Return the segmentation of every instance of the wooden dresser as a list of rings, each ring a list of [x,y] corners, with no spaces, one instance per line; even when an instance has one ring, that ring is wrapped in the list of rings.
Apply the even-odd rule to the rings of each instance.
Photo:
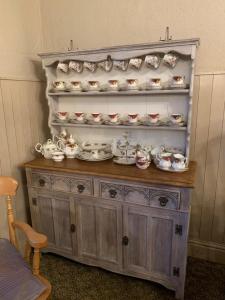
[[[75,160],[68,160],[58,163],[51,160],[37,159],[25,164],[32,221],[32,227],[48,236],[49,243],[47,251],[59,254],[85,264],[96,266],[118,273],[158,282],[168,288],[175,291],[177,299],[183,299],[185,282],[188,230],[190,214],[191,191],[194,186],[195,162],[190,162],[188,171],[181,174],[164,172],[151,165],[147,170],[141,170],[133,166],[119,166],[110,161],[92,163]]]

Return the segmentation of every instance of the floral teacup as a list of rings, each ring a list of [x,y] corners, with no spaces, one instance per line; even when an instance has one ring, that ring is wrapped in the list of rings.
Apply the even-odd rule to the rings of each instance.
[[[119,61],[113,61],[113,66],[117,69],[124,71],[126,71],[128,67],[128,62],[129,64],[128,60],[123,60]]]
[[[128,116],[128,122],[134,124],[132,123],[136,123],[138,120],[138,116],[140,116],[136,113],[129,113]]]
[[[76,71],[77,73],[81,73],[83,70],[83,63],[79,61],[70,61],[69,64],[69,69],[72,70]]]
[[[142,64],[142,60],[143,62],[142,58],[131,58],[129,62],[129,65],[131,68],[138,69],[136,70],[140,69],[140,68]]]
[[[68,116],[68,112],[64,112],[60,111],[56,113],[56,118],[61,121],[63,121],[67,120]]]
[[[66,82],[64,81],[53,81],[52,84],[53,88],[56,90],[62,91],[66,89]]]
[[[97,64],[93,62],[84,62],[83,64],[84,68],[85,68],[91,72],[94,72],[96,70],[97,66]]]
[[[178,61],[178,56],[176,56],[176,55],[172,53],[167,53],[169,54],[165,54],[163,60],[164,64],[165,64],[170,67],[173,68],[175,67]]]
[[[59,62],[57,66],[57,70],[59,70],[65,73],[69,72],[68,71],[68,64],[61,62]]]
[[[150,113],[148,114],[148,118],[150,122],[150,123],[154,124],[158,122],[159,121],[159,117],[160,117],[159,113]]]
[[[161,59],[160,58],[158,55],[147,55],[145,58],[145,63],[147,67],[150,67],[156,69],[159,67]]]

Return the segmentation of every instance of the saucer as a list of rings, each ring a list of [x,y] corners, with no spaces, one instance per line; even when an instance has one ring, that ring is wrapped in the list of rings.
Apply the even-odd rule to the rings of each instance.
[[[97,122],[92,120],[88,120],[88,124],[93,125],[102,125],[104,122],[103,118],[102,120],[101,120]]]
[[[61,123],[67,123],[68,121],[68,119],[63,120],[57,119],[56,119],[52,122]]]
[[[87,120],[80,121],[75,119],[70,119],[69,122],[75,124],[83,124],[87,123]]]
[[[179,169],[177,169],[177,170],[172,167],[166,168],[161,167],[160,165],[156,164],[156,167],[161,170],[169,172],[173,172],[177,173],[175,172],[180,173],[185,172],[189,170],[189,168]]]
[[[187,88],[187,84],[171,84],[170,87],[172,89],[183,89]]]
[[[115,163],[123,165],[134,165],[136,163],[136,159],[133,157],[120,157],[118,156],[114,158],[113,161]]]
[[[116,122],[112,122],[108,120],[107,119],[104,123],[107,125],[114,126],[121,125],[121,120],[119,120]]]
[[[111,153],[105,153],[105,155],[98,158],[94,158],[91,152],[90,152],[82,151],[84,152],[80,152],[76,157],[77,159],[86,161],[90,161],[94,162],[107,160],[112,158],[113,156],[113,154]]]
[[[142,124],[141,121],[134,122],[132,123],[126,120],[126,121],[123,122],[123,125],[128,126],[138,126]]]

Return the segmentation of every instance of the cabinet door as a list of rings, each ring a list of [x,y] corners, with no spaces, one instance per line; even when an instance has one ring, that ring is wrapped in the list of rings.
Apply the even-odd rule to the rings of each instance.
[[[121,268],[122,264],[122,211],[120,203],[103,203],[102,201],[90,200],[85,200],[84,198],[81,200],[77,199],[76,202],[77,219],[78,251],[78,255],[83,258],[87,257],[96,260],[99,265],[103,267],[112,267]]]
[[[72,241],[71,222],[73,211],[72,207],[73,203],[68,197],[57,197],[53,198],[52,195],[39,195],[39,194],[32,198],[31,205],[32,215],[32,219],[34,218],[35,229],[44,234],[48,237],[48,246],[66,253],[72,254],[72,247]]]
[[[124,205],[124,237],[128,239],[124,246],[124,266],[127,271],[141,275],[158,277],[162,279],[169,279],[172,275],[173,267],[175,267],[177,251],[176,252],[177,242],[177,237],[175,233],[177,218],[177,213],[148,208],[144,208]]]

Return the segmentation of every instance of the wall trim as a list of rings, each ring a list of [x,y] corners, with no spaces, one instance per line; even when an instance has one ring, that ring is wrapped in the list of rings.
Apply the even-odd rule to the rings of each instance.
[[[210,71],[212,72],[209,71],[207,72],[197,72],[193,75],[197,76],[212,75],[224,75],[225,73],[225,71]]]
[[[218,263],[225,264],[225,244],[222,244],[209,241],[210,242],[198,240],[192,240],[190,239],[188,243],[188,255],[193,257],[207,260],[213,262]]]

